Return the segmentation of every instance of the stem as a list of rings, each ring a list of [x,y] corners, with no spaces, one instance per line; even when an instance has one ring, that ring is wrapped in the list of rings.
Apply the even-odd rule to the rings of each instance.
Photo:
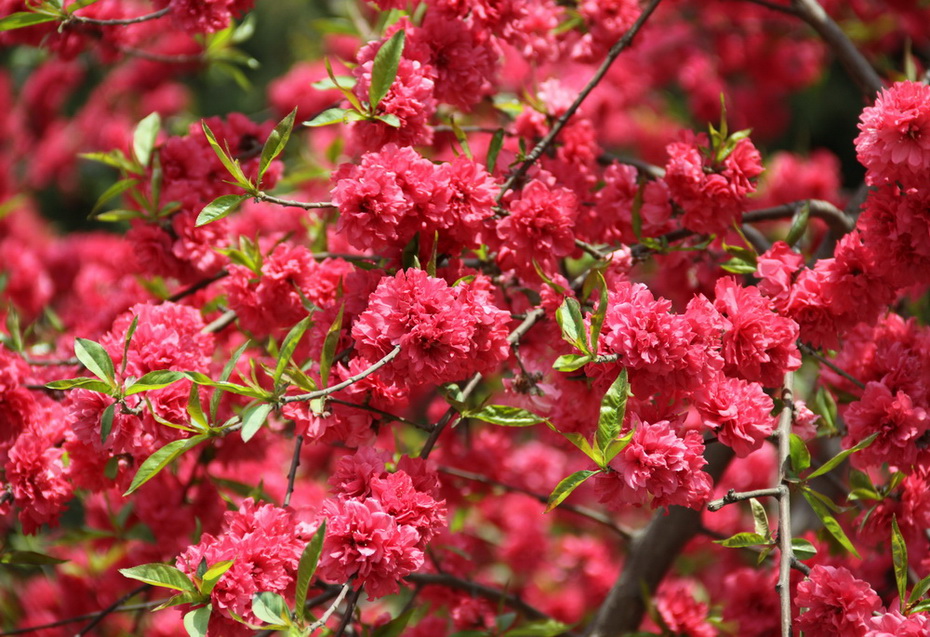
[[[792,0],[793,8],[801,18],[816,31],[831,48],[839,60],[860,90],[870,101],[884,87],[880,77],[858,49],[832,18],[827,14],[817,0]]]
[[[723,498],[712,501],[707,505],[707,509],[713,512],[718,511],[726,505],[755,498],[764,497],[771,497],[780,498],[782,493],[779,487],[768,488],[742,492],[737,492],[731,488]]]
[[[115,26],[130,25],[155,20],[165,16],[172,10],[170,5],[162,9],[152,13],[132,18],[118,19],[97,19],[71,14],[64,19],[63,24],[68,24],[74,22],[98,26]]]
[[[796,17],[799,15],[796,9],[766,1],[767,0],[744,0],[750,3],[765,7],[772,10]]]
[[[440,467],[439,472],[467,480],[502,488],[508,491],[524,494],[544,504],[548,503],[548,497],[524,488],[506,484],[482,475],[449,467]],[[606,527],[626,541],[630,540],[634,536],[632,532],[616,524],[610,517],[590,508],[562,503],[558,508],[574,513]]]
[[[566,111],[562,114],[546,135],[540,140],[514,172],[509,176],[496,197],[496,201],[500,203],[504,196],[526,173],[532,164],[536,162],[548,148],[591,92],[603,78],[616,58],[631,44],[633,39],[656,8],[661,0],[651,0],[632,26],[611,48],[606,58],[589,81]]]
[[[351,587],[350,582],[346,582],[341,589],[336,598],[319,619],[309,626],[307,631],[307,635],[311,635],[313,631],[323,627],[328,620],[342,602]]]
[[[451,420],[457,412],[455,407],[451,406],[434,426],[418,457],[425,459],[429,456],[439,437],[446,426]],[[478,385],[482,379],[482,375],[476,373],[469,381],[465,388],[461,391],[463,400],[468,398]]]
[[[214,321],[207,325],[202,329],[202,333],[217,333],[232,323],[236,318],[236,313],[232,310],[228,310]]]
[[[127,593],[119,598],[110,605],[96,613],[92,619],[79,631],[75,633],[75,637],[81,637],[87,634],[97,626],[105,617],[118,609],[120,606],[133,597],[151,588],[151,584],[143,584]]]
[[[357,374],[337,384],[316,391],[303,394],[283,397],[280,401],[281,405],[293,402],[307,401],[326,396],[336,392],[357,382],[376,372],[383,367],[397,356],[402,348],[398,345],[381,359],[368,368]]]
[[[346,610],[338,628],[334,633],[334,637],[341,637],[347,629],[362,591],[362,585],[358,589],[354,590],[348,601]]]
[[[300,453],[304,438],[303,435],[298,435],[295,440],[294,450],[290,467],[288,474],[288,483],[286,493],[283,502],[283,506],[285,507],[289,506],[294,487],[296,477],[297,469],[300,463]]]
[[[227,276],[229,274],[225,269],[212,276],[199,281],[184,289],[168,297],[165,301],[170,302],[176,302],[205,288],[211,284]]]
[[[635,167],[640,173],[651,179],[662,179],[665,175],[665,169],[634,157],[614,155],[609,153],[603,153],[598,158],[598,162],[602,165],[609,165],[614,162]]]
[[[744,213],[741,223],[749,223],[786,218],[794,215],[802,205],[809,205],[810,216],[821,219],[826,222],[829,227],[838,237],[849,233],[854,227],[854,221],[841,210],[829,202],[821,200],[812,199],[804,201],[799,201],[769,208],[755,210]]]
[[[67,618],[44,624],[21,628],[14,629],[0,633],[0,637],[6,637],[38,632],[42,630],[59,627],[74,623],[92,619],[98,615],[99,611],[98,612]],[[110,612],[133,612],[151,609],[165,602],[167,598],[136,604],[123,606],[112,609]]]
[[[379,415],[386,419],[417,428],[428,432],[432,432],[432,425],[415,422],[389,412],[366,405],[354,403],[333,398],[329,398],[327,402],[365,411]]]
[[[174,55],[157,53],[126,46],[118,46],[117,50],[126,55],[160,63],[173,64],[190,64],[202,62],[204,61],[203,53],[199,54],[178,54]]]
[[[792,535],[790,517],[790,497],[788,484],[786,480],[789,454],[789,441],[793,418],[792,388],[793,384],[793,372],[787,372],[785,376],[782,394],[784,406],[780,415],[777,433],[778,437],[779,495],[778,500],[779,518],[778,522],[779,566],[779,575],[776,587],[779,593],[781,633],[781,637],[792,637],[792,626],[790,583],[791,562],[793,558]]]
[[[414,573],[407,576],[406,580],[416,584],[443,586],[464,591],[499,604],[503,604],[522,612],[528,619],[535,620],[549,619],[549,616],[516,596],[498,589],[443,573]]]
[[[842,377],[861,389],[865,389],[865,384],[840,368],[821,354],[803,342],[798,342],[798,346],[800,350],[816,359],[819,362],[825,365],[835,373]]]
[[[295,207],[303,209],[334,208],[335,206],[330,202],[304,202],[279,198],[260,191],[255,198],[256,200],[275,204],[287,207]]]

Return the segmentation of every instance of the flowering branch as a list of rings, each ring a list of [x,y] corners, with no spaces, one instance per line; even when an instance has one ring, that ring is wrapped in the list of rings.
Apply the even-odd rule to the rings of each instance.
[[[607,56],[595,73],[573,102],[559,118],[549,131],[530,152],[513,173],[506,180],[496,198],[498,203],[502,200],[504,195],[525,175],[527,171],[542,155],[548,148],[591,92],[603,78],[617,57],[632,43],[633,39],[662,0],[651,0],[631,27],[611,48]]]
[[[777,487],[740,492],[730,489],[724,497],[710,502],[707,506],[708,510],[714,512],[718,511],[726,505],[748,500],[752,498],[767,497],[771,497],[780,498],[782,494],[781,489]]]
[[[62,24],[66,25],[70,23],[78,23],[99,26],[121,26],[141,23],[158,19],[165,16],[170,12],[172,7],[170,5],[152,13],[132,18],[116,19],[98,19],[81,16],[73,14],[69,14]]]
[[[782,394],[783,408],[779,418],[777,433],[778,443],[778,463],[779,471],[777,488],[780,494],[778,498],[778,511],[779,574],[776,586],[779,593],[780,605],[780,621],[782,637],[791,637],[792,631],[790,580],[791,562],[793,558],[792,535],[790,519],[790,498],[787,478],[793,410],[792,394],[793,384],[793,372],[786,372]]]
[[[280,403],[285,404],[295,402],[307,401],[327,396],[353,384],[365,378],[374,373],[386,365],[398,355],[401,349],[398,345],[382,358],[368,368],[356,374],[337,384],[316,391],[297,395],[281,397]]]
[[[259,201],[271,203],[287,207],[294,207],[304,209],[335,208],[334,204],[330,202],[304,202],[293,200],[279,198],[260,191],[254,198]]]
[[[864,95],[870,99],[881,90],[883,85],[882,80],[871,65],[839,26],[824,10],[817,0],[792,0],[792,5],[799,16],[816,31],[833,50],[839,60],[851,77],[856,83]]]
[[[828,359],[805,343],[799,341],[798,346],[800,350],[816,359],[819,362],[825,365],[835,373],[852,383],[860,389],[865,389],[865,384],[840,368]]]

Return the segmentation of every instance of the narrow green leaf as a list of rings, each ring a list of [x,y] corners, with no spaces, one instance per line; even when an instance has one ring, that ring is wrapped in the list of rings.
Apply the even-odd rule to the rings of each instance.
[[[341,88],[353,88],[357,82],[356,78],[353,76],[335,76],[335,81],[328,77],[312,83],[311,87],[317,90],[325,91],[326,90],[338,90]]]
[[[125,394],[127,396],[150,390],[155,390],[163,388],[185,378],[184,373],[176,371],[166,370],[158,370],[147,373],[136,381],[126,389]]]
[[[233,370],[244,352],[249,346],[251,342],[246,341],[234,352],[229,361],[227,361],[222,370],[219,378],[220,382],[227,382]],[[210,403],[210,407],[211,423],[216,421],[219,405],[223,392],[221,388],[215,388],[211,396]]]
[[[112,429],[114,420],[116,403],[112,403],[106,407],[101,416],[101,443],[105,443]]]
[[[328,57],[324,57],[324,63],[328,76],[335,86],[343,95],[350,104],[354,110],[347,111],[347,113],[352,113],[361,114],[366,111],[352,89],[348,87],[341,85],[334,74]]]
[[[273,394],[270,392],[249,387],[230,382],[220,381],[214,381],[204,374],[197,372],[185,372],[185,375],[197,385],[220,388],[226,391],[240,395],[266,400],[273,399]]]
[[[930,574],[916,583],[908,598],[908,604],[910,605],[915,603],[923,597],[930,588]]]
[[[302,122],[302,125],[309,127],[321,127],[336,123],[344,122],[346,114],[351,111],[339,107],[327,109],[320,113],[310,120]]]
[[[826,388],[820,387],[815,394],[814,403],[814,411],[820,415],[823,421],[831,432],[836,430],[837,407],[832,395]]]
[[[273,382],[276,387],[284,371],[288,365],[297,346],[311,323],[311,317],[307,316],[294,326],[284,338],[280,351],[278,352],[276,365],[273,377]]]
[[[592,476],[601,472],[592,470],[581,470],[570,475],[559,482],[550,495],[547,501],[547,505],[545,511],[547,513],[551,511],[567,498],[574,490]]]
[[[592,361],[592,359],[589,355],[567,354],[558,357],[553,364],[553,369],[563,372],[570,372],[575,371]]]
[[[535,621],[512,629],[504,633],[504,637],[556,637],[564,634],[570,630],[571,626],[551,618],[549,619]]]
[[[562,304],[556,312],[556,319],[561,331],[563,339],[574,346],[582,352],[590,355],[594,354],[588,345],[588,338],[581,311],[578,301],[570,297],[566,297]]]
[[[79,378],[65,379],[50,382],[45,385],[48,389],[59,390],[65,390],[77,388],[81,388],[105,394],[112,395],[113,389],[109,384],[95,377],[77,377]]]
[[[905,613],[905,600],[907,591],[908,575],[908,558],[906,542],[901,532],[895,516],[892,517],[892,555],[895,578],[899,597],[900,611]]]
[[[380,121],[394,128],[399,128],[401,125],[401,121],[398,116],[391,113],[386,113],[384,114],[379,114],[374,116],[374,120]],[[350,113],[347,117],[348,121],[354,119],[355,113]]]
[[[829,533],[848,551],[861,560],[860,555],[848,538],[839,523],[833,515],[828,507],[818,498],[816,493],[808,489],[802,489],[802,494],[815,513]]]
[[[200,587],[201,594],[208,596],[229,569],[234,564],[235,560],[227,560],[218,562],[209,567],[201,577],[202,583]]]
[[[861,441],[852,448],[841,451],[805,478],[809,480],[824,474],[830,471],[846,459],[850,455],[869,446],[878,436],[882,432],[876,432]]]
[[[209,426],[209,422],[204,414],[200,398],[198,387],[196,383],[192,383],[189,394],[188,404],[186,410],[191,420],[191,424],[201,430],[206,430]]]
[[[328,329],[325,337],[320,360],[320,376],[322,385],[326,387],[329,383],[329,377],[339,340],[344,313],[344,304],[342,304],[333,322]]]
[[[32,565],[37,566],[61,564],[67,561],[37,552],[29,551],[24,551],[13,550],[0,553],[0,564],[18,565],[23,566]]]
[[[591,352],[595,354],[598,350],[598,343],[608,307],[608,301],[607,284],[600,270],[593,270],[599,292],[599,300],[597,309],[591,316]]]
[[[295,610],[299,622],[303,622],[306,617],[306,601],[308,589],[316,570],[322,550],[323,541],[325,537],[326,527],[326,520],[324,519],[319,526],[303,551],[299,562],[295,590]]]
[[[417,611],[416,606],[412,606],[398,616],[392,619],[388,623],[378,626],[373,632],[372,637],[399,637],[404,631],[411,619]]]
[[[534,425],[544,421],[542,417],[538,416],[527,410],[517,407],[505,405],[492,405],[484,405],[481,409],[465,411],[462,415],[463,418],[471,418],[498,425],[513,427],[526,427]]]
[[[770,538],[771,536],[769,525],[765,508],[756,498],[749,498],[754,524],[754,530],[755,534],[761,535],[766,538]]]
[[[242,427],[240,434],[243,442],[248,442],[258,431],[266,421],[268,416],[273,409],[273,405],[266,403],[262,403],[246,408],[242,414]]]
[[[792,223],[785,241],[788,246],[794,246],[803,236],[807,229],[810,213],[810,203],[805,201],[793,217]]]
[[[910,614],[924,612],[930,610],[930,600],[925,600],[916,604],[910,608]]]
[[[212,605],[208,605],[191,611],[185,614],[183,618],[183,624],[185,629],[188,633],[189,637],[206,637],[209,623],[210,616],[212,611]]]
[[[549,421],[545,421],[549,427],[567,439],[581,451],[598,466],[602,468],[606,467],[606,462],[604,456],[599,449],[593,448],[589,442],[580,433],[574,432],[562,432],[557,429]]]
[[[133,154],[136,160],[143,168],[149,165],[159,130],[161,126],[161,120],[158,112],[153,112],[147,116],[136,126],[133,137]]]
[[[139,179],[128,178],[120,180],[113,184],[102,194],[98,198],[94,206],[88,216],[94,218],[98,210],[106,203],[139,183]]]
[[[135,315],[128,329],[124,338],[122,352],[122,359],[120,367],[120,375],[121,377],[125,375],[125,371],[128,363],[131,340],[138,326],[139,316]]]
[[[729,548],[742,548],[750,546],[766,545],[770,543],[770,540],[761,534],[755,533],[741,532],[722,540],[715,540],[714,543]]]
[[[209,144],[221,162],[239,186],[240,186],[251,192],[254,188],[249,180],[244,174],[238,160],[233,159],[226,150],[221,147],[217,141],[212,131],[204,120],[202,123],[202,127]]]
[[[797,559],[803,561],[811,558],[816,555],[817,551],[816,547],[812,543],[805,539],[801,538],[792,538],[792,552]]]
[[[147,482],[179,456],[206,440],[210,436],[198,435],[190,438],[177,440],[168,443],[155,452],[144,461],[136,473],[129,488],[123,495],[128,496]]]
[[[389,91],[395,80],[405,41],[405,31],[401,28],[386,42],[381,46],[374,58],[369,93],[370,112],[374,113],[381,101]]]
[[[621,430],[626,408],[627,400],[630,394],[627,371],[624,367],[609,388],[601,401],[599,418],[595,438],[597,446],[604,453],[609,444],[617,438]]]
[[[144,217],[145,215],[135,210],[121,209],[115,209],[96,214],[93,219],[105,222],[121,222]]]
[[[492,136],[488,149],[486,163],[488,173],[493,174],[496,169],[496,165],[503,143],[505,133],[504,129],[497,129]]]
[[[84,153],[78,154],[81,158],[102,163],[129,174],[137,174],[138,167],[133,162],[128,159],[122,151],[116,150],[108,152],[100,152]]]
[[[209,597],[206,597],[198,593],[192,592],[184,592],[172,596],[168,600],[152,609],[154,611],[162,610],[166,608],[172,607],[184,604],[197,604],[209,602]]]
[[[215,199],[202,209],[197,218],[196,223],[197,228],[228,216],[243,201],[249,197],[246,195],[223,195]]]
[[[605,465],[609,463],[622,451],[629,445],[636,430],[631,428],[625,435],[610,442],[604,452],[604,463]]]
[[[732,258],[719,266],[725,271],[736,274],[753,274],[756,270],[758,266],[739,257],[732,257]]]
[[[789,455],[792,468],[798,474],[810,467],[811,456],[805,442],[798,435],[791,433],[789,440]]]
[[[100,0],[73,0],[67,7],[66,9],[68,13],[73,13],[81,9],[94,4]]]
[[[0,32],[17,29],[57,20],[57,16],[31,12],[17,12],[0,19]]]
[[[268,591],[265,591],[254,594],[252,601],[252,611],[257,618],[269,624],[276,625],[286,625],[289,619],[287,605],[283,597],[277,593]]]
[[[111,358],[104,348],[96,342],[81,338],[77,338],[74,345],[76,357],[89,371],[102,380],[108,381],[111,386],[115,386],[115,369]]]
[[[293,128],[297,112],[296,106],[293,111],[278,123],[265,142],[261,155],[260,160],[258,176],[258,183],[260,188],[262,177],[270,164],[284,149],[288,141]]]
[[[161,563],[151,563],[118,570],[122,575],[128,578],[137,580],[155,586],[196,593],[196,587],[186,574],[173,566]]]

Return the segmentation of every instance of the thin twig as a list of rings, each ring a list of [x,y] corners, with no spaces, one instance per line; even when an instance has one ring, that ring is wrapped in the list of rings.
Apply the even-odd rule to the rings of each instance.
[[[203,333],[217,333],[232,323],[236,318],[236,313],[232,310],[228,310],[215,320],[204,327],[201,331]]]
[[[782,392],[783,408],[779,418],[777,433],[778,441],[778,476],[780,495],[778,499],[778,510],[779,575],[776,587],[779,593],[781,637],[792,637],[791,592],[790,584],[791,564],[793,557],[792,535],[790,519],[791,509],[789,489],[787,480],[790,439],[793,420],[793,403],[792,399],[793,383],[793,372],[786,372],[784,380],[784,386]]]
[[[546,614],[514,595],[489,586],[443,573],[414,573],[405,577],[407,581],[417,584],[443,586],[464,591],[491,601],[498,604],[503,604],[521,612],[530,620],[542,620],[550,618]]]
[[[23,353],[22,358],[28,365],[40,367],[63,366],[74,366],[80,364],[80,362],[77,358],[73,358],[56,360],[37,360],[28,355]]]
[[[748,500],[752,498],[767,497],[781,498],[781,491],[778,487],[768,488],[742,492],[738,492],[731,488],[726,495],[722,498],[709,502],[707,506],[708,510],[714,512],[718,511],[726,505]]]
[[[166,298],[165,301],[170,302],[176,302],[201,290],[204,289],[213,283],[229,275],[229,273],[224,269],[211,276],[201,280],[182,290]]]
[[[310,635],[314,631],[324,626],[325,624],[345,598],[346,595],[351,588],[351,582],[346,582],[339,592],[336,598],[319,619],[309,626],[306,634]]]
[[[72,617],[40,625],[14,629],[0,633],[0,637],[6,637],[34,633],[39,631],[68,625],[69,624],[90,620],[97,616],[100,611]],[[109,612],[134,612],[142,610],[148,610],[160,605],[168,599],[166,597],[161,599],[142,603],[123,606],[114,609]]]
[[[487,477],[483,475],[448,467],[440,467],[438,471],[452,476],[492,486],[496,486],[512,492],[524,494],[544,504],[548,503],[548,496],[520,487],[507,484]],[[587,507],[562,503],[559,508],[589,519],[606,527],[625,540],[629,541],[633,534],[630,530],[623,528],[607,515]]]
[[[129,56],[156,62],[170,64],[190,64],[199,63],[205,61],[204,53],[194,54],[165,54],[119,45],[116,49],[124,54]]]
[[[794,8],[769,2],[765,0],[744,0],[747,2],[761,6],[779,12],[796,17],[800,14]]]
[[[821,354],[806,344],[799,341],[798,346],[801,351],[813,357],[819,362],[825,365],[835,373],[842,377],[861,389],[865,389],[865,384],[840,368]]]
[[[816,0],[792,0],[792,5],[799,16],[816,31],[830,47],[865,97],[871,101],[883,87],[883,83],[880,77],[868,61],[834,20],[830,17]]]
[[[345,632],[350,622],[359,598],[361,594],[363,587],[359,585],[359,588],[353,591],[347,602],[347,607],[339,626],[332,637],[341,637]]]
[[[307,401],[327,396],[353,384],[363,379],[376,372],[395,358],[399,353],[402,348],[398,345],[381,359],[366,369],[335,385],[308,393],[283,397],[280,401],[281,404],[285,404],[295,402]]]
[[[107,607],[101,610],[79,631],[75,633],[75,637],[81,637],[87,634],[97,626],[108,615],[112,613],[130,599],[135,596],[142,593],[151,588],[151,584],[144,584],[126,593]]]
[[[294,207],[304,209],[335,208],[334,204],[330,202],[304,202],[293,200],[279,198],[260,191],[255,198],[259,201],[271,203],[287,207]]]
[[[599,164],[608,166],[613,163],[618,163],[628,165],[635,167],[638,171],[651,179],[662,179],[665,175],[665,169],[634,157],[616,155],[609,153],[602,153],[598,158]]]
[[[751,223],[792,217],[804,204],[809,205],[810,216],[823,219],[838,238],[848,233],[854,228],[854,221],[841,210],[829,202],[822,200],[812,199],[793,202],[778,206],[745,212],[742,218],[742,223]]]
[[[116,19],[98,19],[81,16],[73,14],[68,15],[63,21],[63,26],[72,23],[78,23],[99,26],[117,26],[130,25],[155,20],[165,16],[171,11],[172,7],[170,5],[155,12],[132,18]]]
[[[289,506],[292,494],[293,494],[297,470],[300,463],[300,453],[304,438],[302,434],[295,437],[294,449],[288,475],[288,483],[286,493],[283,502],[284,507]]]
[[[607,56],[595,73],[568,108],[559,118],[546,135],[542,138],[505,182],[496,198],[498,204],[504,196],[526,173],[531,166],[542,156],[591,92],[603,78],[616,58],[630,45],[636,35],[659,4],[661,0],[651,0],[631,27],[611,48]]]
[[[381,416],[386,419],[410,426],[429,432],[433,430],[433,425],[426,423],[421,423],[412,421],[392,413],[367,405],[354,403],[333,398],[329,398],[328,402],[373,413]]]

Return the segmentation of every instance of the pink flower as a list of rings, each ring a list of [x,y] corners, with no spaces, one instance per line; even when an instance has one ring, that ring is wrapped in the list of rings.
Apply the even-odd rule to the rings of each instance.
[[[465,378],[476,372],[483,372],[493,368],[508,355],[507,330],[509,315],[492,304],[489,293],[474,289],[472,284],[465,284],[451,288],[443,280],[430,277],[422,270],[411,269],[383,279],[369,299],[368,309],[358,318],[352,330],[358,353],[371,364],[383,357],[396,346],[402,348],[396,358],[378,373],[386,381],[408,386],[429,383],[442,383]]]
[[[860,401],[852,403],[844,413],[849,432],[842,442],[847,449],[874,433],[879,433],[878,437],[869,446],[853,455],[851,461],[858,467],[878,467],[885,462],[907,473],[917,460],[921,439],[930,427],[930,422],[924,409],[914,405],[911,397],[901,390],[893,394],[886,385],[878,382],[868,382]]]
[[[930,86],[917,82],[905,81],[896,83],[880,92],[873,105],[864,109],[859,122],[860,135],[855,140],[858,160],[867,168],[866,181],[871,185],[899,182],[906,186],[920,186],[924,181],[930,161]]]
[[[930,633],[930,617],[924,614],[916,613],[905,616],[896,610],[890,610],[880,615],[870,618],[871,628],[865,633],[865,637],[921,637]]]
[[[771,413],[774,403],[758,383],[751,383],[741,379],[721,378],[716,382],[706,385],[699,390],[696,395],[695,405],[705,424],[714,431],[721,442],[733,448],[738,457],[744,457],[761,447],[767,437],[772,433],[775,423]]]
[[[674,634],[687,635],[691,637],[715,637],[718,633],[717,629],[708,621],[708,604],[695,599],[694,586],[691,582],[671,579],[662,583],[655,598],[655,605],[664,623]]]
[[[9,451],[9,458],[5,468],[5,479],[13,497],[13,502],[18,510],[23,533],[35,534],[43,524],[57,526],[58,518],[72,496],[73,488],[66,478],[67,473],[63,463],[64,451],[58,447],[42,432],[29,429],[19,435]]]
[[[796,606],[808,609],[800,615],[796,622],[796,628],[804,632],[806,637],[835,637],[839,635],[854,637],[863,637],[869,629],[871,615],[881,607],[881,600],[867,583],[857,579],[845,568],[817,565],[811,571],[807,579],[798,584],[795,600]]]
[[[683,438],[677,435],[668,421],[659,421],[651,424],[643,422],[636,424],[636,430],[630,443],[610,464],[612,471],[595,476],[595,489],[598,493],[600,501],[617,510],[628,504],[642,506],[651,498],[651,508],[673,505],[677,505],[700,509],[711,495],[711,477],[700,469],[707,463],[703,456],[704,447],[700,434],[695,431],[688,431]]]
[[[398,592],[401,578],[421,568],[425,555],[420,547],[420,535],[414,527],[398,523],[392,515],[386,512],[377,499],[342,498],[323,502],[322,514],[327,520],[327,530],[318,570],[320,577],[332,583],[344,583],[353,577],[355,588],[364,585],[371,599]]]
[[[218,31],[229,26],[231,18],[237,18],[251,10],[255,0],[160,0],[157,4],[170,6],[171,10],[170,16],[179,27],[192,33],[206,33]]]
[[[758,257],[755,275],[760,279],[757,287],[764,296],[768,297],[776,309],[781,310],[786,306],[796,272],[803,266],[804,261],[802,256],[794,251],[783,241],[777,241],[766,252]]]

